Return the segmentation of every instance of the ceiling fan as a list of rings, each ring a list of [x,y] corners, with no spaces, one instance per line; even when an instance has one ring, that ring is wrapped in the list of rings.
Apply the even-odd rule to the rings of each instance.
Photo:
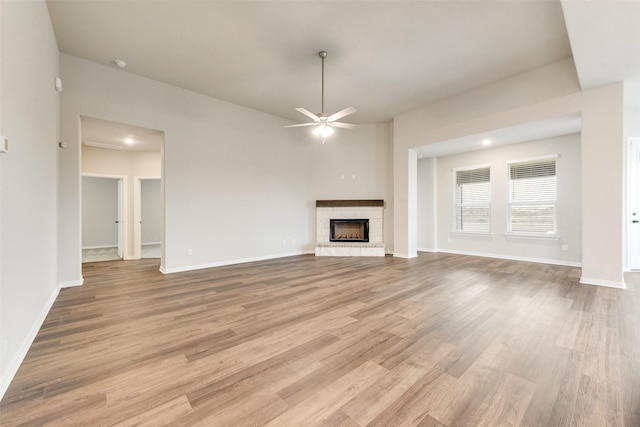
[[[313,122],[284,126],[287,128],[307,126],[317,126],[312,132],[315,135],[322,138],[322,142],[324,143],[327,137],[334,133],[333,127],[336,127],[350,129],[357,127],[358,125],[336,121],[341,118],[356,112],[357,110],[353,107],[349,107],[330,115],[324,114],[324,61],[327,55],[327,51],[320,51],[318,54],[322,61],[322,87],[321,112],[317,114],[312,113],[306,109],[301,107],[295,109],[313,120]]]

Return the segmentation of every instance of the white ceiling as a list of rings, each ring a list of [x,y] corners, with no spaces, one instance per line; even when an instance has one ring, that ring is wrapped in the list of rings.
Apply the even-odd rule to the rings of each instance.
[[[298,122],[307,121],[294,107],[304,107],[316,113],[320,108],[320,50],[328,51],[325,67],[325,112],[330,113],[353,105],[358,111],[347,120],[356,123],[387,122],[397,115],[573,55],[580,83],[584,89],[619,80],[640,79],[640,24],[640,1],[567,0],[562,2],[533,0],[485,1],[150,1],[71,1],[47,0],[49,10],[60,51],[113,67],[115,58],[129,63],[124,71],[144,76]]]
[[[331,113],[350,105],[359,110],[349,120],[358,123],[388,122],[396,115],[480,86],[571,56],[571,52],[559,2],[546,1],[261,1],[53,1],[48,5],[60,51],[114,67],[114,59],[127,61],[127,71],[296,121],[307,120],[293,109],[302,106],[316,113],[320,109],[321,63],[316,52],[326,49],[325,74],[326,113]]]
[[[562,2],[562,5],[578,76],[583,89],[588,89],[605,84],[640,78],[640,50],[639,46],[640,36],[640,1],[635,0],[617,1],[613,0],[605,1],[574,1]]]

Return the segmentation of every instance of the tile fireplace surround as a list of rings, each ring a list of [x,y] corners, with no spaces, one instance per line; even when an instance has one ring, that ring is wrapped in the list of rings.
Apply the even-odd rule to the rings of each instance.
[[[383,219],[384,200],[316,200],[317,227],[315,256],[385,256],[385,250],[383,239]],[[369,219],[369,242],[330,242],[330,223],[330,219]]]

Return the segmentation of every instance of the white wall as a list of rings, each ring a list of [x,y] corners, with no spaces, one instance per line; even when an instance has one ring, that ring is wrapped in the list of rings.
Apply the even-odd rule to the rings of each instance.
[[[581,156],[583,170],[603,170],[602,164],[606,166],[605,173],[593,174],[582,181],[582,282],[610,286],[623,287],[622,263],[623,231],[622,219],[623,193],[623,99],[622,82],[586,91],[580,91],[572,59],[567,59],[415,111],[394,118],[394,251],[414,256],[416,252],[416,221],[412,215],[416,210],[412,203],[415,198],[415,148],[429,144],[554,117],[578,113],[582,115]]]
[[[623,184],[625,166],[624,161],[624,125],[623,84],[619,83],[596,88],[583,93],[582,127],[582,152],[583,184],[582,191],[583,213],[583,253],[581,282],[619,287],[624,286],[623,267],[623,255],[624,237],[623,214],[624,197]]]
[[[317,140],[311,144],[311,165],[310,169],[311,191],[311,205],[313,213],[310,241],[315,242],[316,219],[314,200],[358,199],[381,199],[385,200],[384,215],[384,244],[387,252],[393,252],[393,197],[391,124],[359,125],[355,130],[338,129],[334,135],[323,144]]]
[[[61,133],[70,146],[60,159],[61,183],[60,210],[63,217],[60,232],[66,236],[61,245],[59,269],[64,281],[81,278],[80,261],[79,177],[80,173],[79,117],[83,115],[165,131],[163,168],[165,211],[165,249],[163,270],[171,272],[231,262],[299,253],[312,247],[309,237],[310,221],[309,175],[310,151],[308,138],[283,126],[291,123],[279,118],[127,73],[119,70],[62,54],[61,70],[65,84],[61,108]]]
[[[162,208],[161,199],[161,181],[158,179],[143,179],[141,182],[141,242],[143,245],[148,244],[156,244],[161,242],[161,228],[162,230],[161,213]]]
[[[61,54],[61,71],[65,85],[61,107],[61,138],[68,142],[69,147],[60,158],[60,232],[66,236],[60,247],[59,270],[63,280],[80,280],[80,210],[79,191],[80,146],[79,117],[87,116],[161,130],[165,133],[162,171],[164,183],[165,222],[163,270],[169,272],[312,251],[314,247],[315,200],[319,198],[362,198],[367,197],[384,198],[391,205],[390,177],[391,133],[389,125],[366,125],[350,132],[337,132],[324,146],[304,130],[283,128],[289,121],[141,77],[110,67]],[[335,142],[341,160],[360,150],[366,161],[342,169],[362,177],[346,191],[343,186],[323,182],[315,173],[322,174],[334,167],[337,158],[323,155]]]
[[[568,58],[486,86],[398,116],[394,118],[394,218],[394,242],[395,252],[411,257],[416,255],[417,218],[415,213],[417,208],[413,205],[417,196],[415,185],[417,180],[415,148],[430,144],[553,117],[579,112],[582,98],[572,58]]]
[[[437,229],[438,251],[538,261],[570,265],[579,265],[581,260],[581,181],[580,134],[573,134],[564,136],[453,155],[438,158],[436,179],[438,212],[435,225]],[[506,236],[508,216],[508,161],[539,157],[558,154],[557,165],[557,181],[558,199],[556,207],[559,240],[536,239]],[[454,233],[454,209],[453,198],[454,190],[453,169],[473,166],[482,164],[491,164],[491,235],[483,236]],[[419,181],[418,199],[429,199],[432,193],[431,187],[432,181],[425,179]],[[432,168],[426,159],[419,162],[419,176],[429,172]],[[568,245],[568,251],[562,251],[562,245]]]
[[[632,137],[636,137],[640,136],[640,109],[632,108],[634,109],[626,109],[624,113],[624,129],[625,138]]]
[[[114,221],[118,220],[118,179],[83,176],[82,181],[82,248],[110,247],[114,247],[118,245],[118,224]]]
[[[438,158],[422,158],[418,160],[417,179],[417,249],[423,251],[433,252],[437,251],[438,246],[437,241],[437,222],[436,218],[438,206],[436,197],[437,191],[437,176]]]
[[[56,221],[57,217],[56,198],[56,163],[58,134],[59,96],[54,89],[54,77],[58,75],[58,51],[45,1],[1,1],[0,5],[1,77],[0,93],[2,134],[10,140],[9,153],[0,155],[0,300],[0,396],[3,394],[26,353],[58,291],[56,272]]]
[[[7,338],[2,325],[4,322],[2,296],[4,292],[3,281],[4,274],[2,264],[2,257],[3,247],[0,243],[0,401],[8,386],[9,382],[12,375],[5,366],[6,360],[9,357],[1,347],[1,343]],[[3,7],[0,3],[0,136],[4,134],[2,112],[2,100],[5,96],[3,90],[3,54],[4,50],[3,45],[3,38],[5,34],[3,22]],[[0,153],[0,203],[3,196],[3,163],[2,156]],[[0,242],[4,241],[2,237],[3,222],[2,205],[0,205]]]

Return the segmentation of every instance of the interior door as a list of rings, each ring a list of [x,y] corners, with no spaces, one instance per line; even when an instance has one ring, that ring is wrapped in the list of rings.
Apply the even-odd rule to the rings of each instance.
[[[123,180],[119,178],[118,183],[118,194],[117,198],[118,208],[117,206],[118,216],[116,221],[117,225],[118,245],[118,256],[123,259],[123,242],[124,238],[123,233]]]
[[[628,187],[628,214],[627,218],[628,253],[628,260],[629,268],[635,270],[640,270],[640,138],[630,138],[629,154]]]
[[[126,192],[126,182],[115,177],[92,175],[82,175],[82,244],[83,262],[89,262],[122,259],[122,250],[127,242],[122,240],[124,236],[121,227],[120,218],[124,218],[122,205],[123,197],[123,191]]]

